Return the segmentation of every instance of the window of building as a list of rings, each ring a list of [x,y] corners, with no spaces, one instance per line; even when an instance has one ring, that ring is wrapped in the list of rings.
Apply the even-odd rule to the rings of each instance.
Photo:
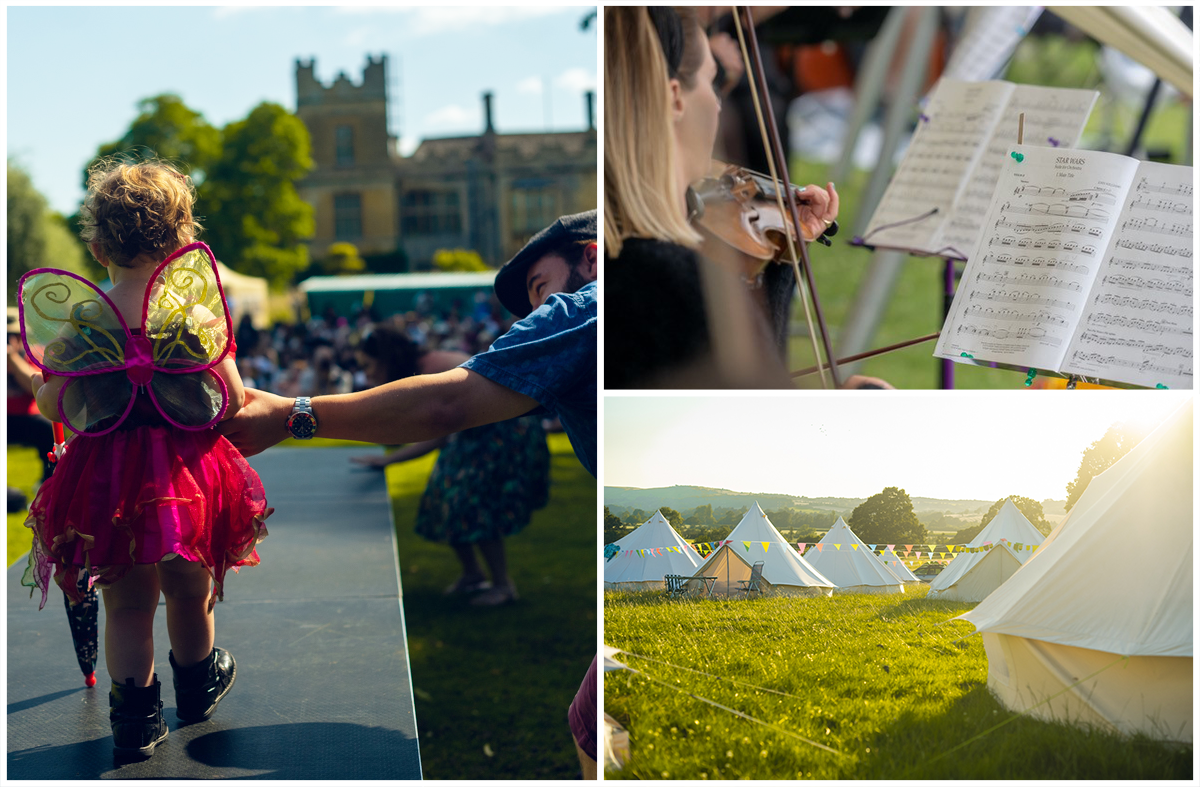
[[[458,191],[415,190],[405,192],[401,200],[402,232],[407,235],[435,235],[458,234],[462,233],[462,220]]]
[[[350,241],[362,239],[362,223],[361,194],[341,194],[334,196],[335,239],[341,241]]]
[[[553,223],[560,216],[558,191],[548,184],[529,187],[514,187],[511,193],[511,233],[517,240],[525,240]]]
[[[353,166],[355,162],[354,141],[354,128],[349,125],[338,125],[335,130],[335,155],[336,165],[340,167]]]

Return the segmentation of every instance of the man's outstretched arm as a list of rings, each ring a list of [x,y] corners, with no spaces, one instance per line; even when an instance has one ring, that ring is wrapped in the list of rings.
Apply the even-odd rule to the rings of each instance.
[[[318,423],[317,436],[386,444],[406,443],[431,439],[473,427],[522,415],[538,407],[539,401],[493,382],[480,374],[460,368],[437,374],[415,376],[357,393],[316,397],[311,402]],[[234,417],[216,427],[245,456],[256,454],[288,437],[286,423],[295,399],[246,388],[244,406]]]

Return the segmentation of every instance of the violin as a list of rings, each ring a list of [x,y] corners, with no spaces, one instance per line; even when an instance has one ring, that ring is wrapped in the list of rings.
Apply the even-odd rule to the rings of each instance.
[[[742,253],[747,259],[742,262],[740,271],[747,281],[755,280],[769,262],[781,262],[788,251],[788,235],[794,243],[797,239],[795,228],[778,206],[779,193],[773,181],[766,175],[741,167],[714,160],[710,174],[693,184],[687,191],[689,219],[708,239],[718,241]],[[829,238],[837,233],[838,227],[835,220],[816,238],[802,238],[806,242],[818,241],[831,246]],[[804,202],[804,191],[790,182],[788,186],[798,202]]]

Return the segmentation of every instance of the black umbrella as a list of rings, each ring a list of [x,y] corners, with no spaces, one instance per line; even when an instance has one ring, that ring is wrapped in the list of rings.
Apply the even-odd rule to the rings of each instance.
[[[67,615],[78,664],[84,676],[85,685],[91,687],[96,684],[95,669],[98,657],[98,612],[99,602],[97,590],[93,587],[88,587],[90,578],[85,574],[79,583],[79,589],[85,599],[79,604],[72,606],[64,591],[64,598]]]
[[[99,602],[97,590],[92,586],[88,575],[85,571],[77,584],[78,589],[83,596],[83,601],[73,607],[64,590],[64,599],[67,616],[78,663],[84,677],[85,686],[91,687],[96,684],[95,669],[98,658],[98,612]],[[65,450],[65,437],[62,424],[54,421],[55,450],[49,458],[52,464],[50,473]]]

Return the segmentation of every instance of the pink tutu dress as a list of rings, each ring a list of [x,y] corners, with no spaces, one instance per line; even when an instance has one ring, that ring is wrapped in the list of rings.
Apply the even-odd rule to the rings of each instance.
[[[58,402],[64,423],[74,432],[51,477],[38,489],[25,524],[33,530],[33,544],[22,584],[41,589],[44,606],[52,577],[74,604],[82,600],[78,580],[83,571],[97,584],[108,585],[122,578],[132,566],[176,558],[203,564],[214,580],[211,604],[222,596],[226,570],[260,563],[255,545],[267,535],[264,521],[271,513],[260,478],[230,442],[212,430],[225,411],[228,397],[223,381],[209,369],[234,350],[231,327],[210,250],[202,244],[194,244],[167,258],[147,285],[142,330],[130,330],[106,296],[88,282],[65,272],[42,269],[25,274],[19,286],[23,337],[29,358],[49,374],[69,376]]]

